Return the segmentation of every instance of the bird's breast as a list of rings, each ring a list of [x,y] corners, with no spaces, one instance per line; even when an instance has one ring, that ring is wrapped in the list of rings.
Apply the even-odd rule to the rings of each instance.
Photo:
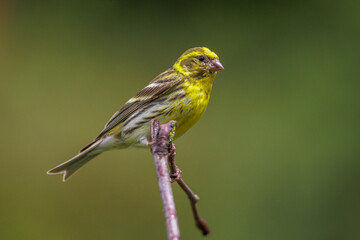
[[[175,137],[179,137],[192,127],[200,118],[202,116],[206,109],[209,101],[211,89],[211,85],[209,86],[204,86],[200,84],[187,84],[184,89],[185,97],[177,99],[179,100],[172,104],[175,110],[172,119],[177,121],[177,126],[176,130]]]

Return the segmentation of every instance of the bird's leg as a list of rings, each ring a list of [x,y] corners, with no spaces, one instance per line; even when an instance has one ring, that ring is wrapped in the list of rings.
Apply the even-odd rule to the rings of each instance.
[[[151,136],[151,139],[146,139],[143,144],[151,148],[151,147],[154,143],[153,136]]]

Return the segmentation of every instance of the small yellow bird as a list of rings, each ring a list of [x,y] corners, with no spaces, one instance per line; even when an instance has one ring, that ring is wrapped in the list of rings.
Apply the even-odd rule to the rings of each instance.
[[[157,118],[162,124],[174,119],[177,123],[175,138],[183,134],[195,124],[206,110],[209,100],[212,87],[217,71],[224,69],[217,55],[206,47],[195,47],[184,52],[171,68],[162,73],[154,79],[144,88],[128,101],[124,104],[122,108],[114,114],[105,126],[101,133],[89,144],[80,150],[76,156],[52,169],[47,172],[49,174],[63,174],[63,181],[65,181],[70,177],[81,167],[93,158],[105,151],[115,149],[125,148],[131,146],[149,146],[151,140],[150,135],[150,124],[152,119]]]

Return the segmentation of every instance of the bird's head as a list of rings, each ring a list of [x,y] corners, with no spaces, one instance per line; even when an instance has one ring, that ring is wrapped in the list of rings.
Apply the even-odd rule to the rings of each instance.
[[[217,71],[225,69],[220,62],[218,55],[205,47],[197,47],[189,49],[182,54],[173,66],[175,70],[176,70],[187,76],[198,78],[206,77],[213,74],[215,75]]]

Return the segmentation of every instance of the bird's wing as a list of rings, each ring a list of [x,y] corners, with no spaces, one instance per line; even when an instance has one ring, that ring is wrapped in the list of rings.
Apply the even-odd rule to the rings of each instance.
[[[168,93],[171,91],[177,91],[179,86],[183,82],[183,78],[178,74],[181,74],[172,69],[169,69],[154,79],[150,83],[127,102],[113,115],[107,123],[104,128],[98,136],[90,143],[81,149],[79,152],[81,152],[85,150],[91,146],[112,129],[119,124],[123,123],[126,120],[136,111],[146,106],[166,93]]]
[[[139,92],[132,98],[122,106],[120,110],[113,115],[105,126],[105,127],[99,135],[98,138],[102,136],[119,124],[123,122],[132,114],[139,109],[144,107],[156,99],[173,90],[183,81],[179,76],[171,78],[157,78],[152,81],[149,85],[144,88]]]

